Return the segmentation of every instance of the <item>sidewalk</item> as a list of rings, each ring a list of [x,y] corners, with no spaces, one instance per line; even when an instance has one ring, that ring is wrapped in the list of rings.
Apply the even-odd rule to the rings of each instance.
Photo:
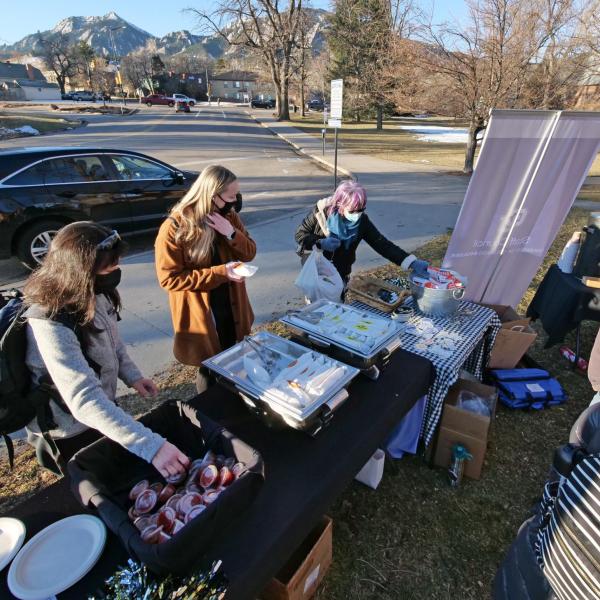
[[[338,149],[338,179],[351,176],[365,186],[368,196],[368,213],[375,224],[387,237],[407,250],[413,250],[433,237],[445,232],[455,224],[468,184],[468,178],[450,174],[433,166],[390,161],[365,155],[354,154]],[[333,138],[329,129],[325,155],[322,154],[322,142],[320,138],[307,134],[292,126],[277,121],[272,116],[254,110],[249,112],[255,120],[294,147],[296,151],[323,165],[333,172],[334,161]],[[367,268],[386,261],[364,244],[358,249],[358,263],[354,268]]]

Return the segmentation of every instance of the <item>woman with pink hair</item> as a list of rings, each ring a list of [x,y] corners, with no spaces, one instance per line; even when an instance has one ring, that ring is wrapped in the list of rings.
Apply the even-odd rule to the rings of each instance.
[[[312,250],[315,246],[323,251],[325,257],[332,261],[345,283],[349,280],[352,266],[356,259],[356,248],[363,239],[380,255],[405,269],[409,269],[417,275],[427,276],[428,263],[406,252],[381,234],[366,214],[367,195],[365,189],[356,181],[345,181],[339,185],[332,196],[318,201],[315,207],[305,218],[296,231],[295,239],[299,246],[297,252],[301,257]]]

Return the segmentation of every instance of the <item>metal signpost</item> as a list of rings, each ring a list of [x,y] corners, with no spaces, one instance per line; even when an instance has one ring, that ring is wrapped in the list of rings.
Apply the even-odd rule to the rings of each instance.
[[[335,128],[334,147],[334,191],[337,186],[337,169],[338,147],[338,130],[342,125],[343,99],[343,80],[341,79],[331,81],[330,110],[330,117],[328,123],[329,127]]]

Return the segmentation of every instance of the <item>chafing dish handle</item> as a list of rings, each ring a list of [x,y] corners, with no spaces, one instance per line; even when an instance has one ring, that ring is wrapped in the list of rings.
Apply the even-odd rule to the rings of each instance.
[[[254,404],[261,401],[253,394],[241,388],[235,383],[230,382],[230,383],[236,391],[242,398],[246,403],[250,402]],[[230,380],[225,380],[228,381]]]
[[[382,351],[383,358],[386,359],[396,350],[401,346],[401,338],[397,337],[388,344]]]
[[[347,389],[342,389],[327,402],[326,401],[325,405],[329,410],[330,412],[334,412],[349,396]]]
[[[328,348],[332,345],[331,344],[318,339],[309,334],[307,334],[307,338],[316,346],[323,348]]]

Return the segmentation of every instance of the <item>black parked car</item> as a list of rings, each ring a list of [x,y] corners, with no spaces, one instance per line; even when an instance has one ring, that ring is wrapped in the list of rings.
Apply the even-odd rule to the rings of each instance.
[[[159,160],[137,152],[98,148],[26,148],[11,150],[0,150],[0,259],[15,255],[26,265],[33,268],[39,264],[46,254],[52,237],[65,224],[79,220],[92,220],[116,229],[123,235],[147,232],[157,229],[171,206],[175,204],[191,186],[198,173],[185,172]]]
[[[275,100],[273,99],[260,100],[258,99],[253,99],[251,102],[251,107],[254,108],[263,108],[267,109],[271,108],[275,108],[276,104]]]
[[[309,110],[322,112],[325,108],[325,104],[323,100],[319,99],[312,99],[307,103],[306,108]]]

